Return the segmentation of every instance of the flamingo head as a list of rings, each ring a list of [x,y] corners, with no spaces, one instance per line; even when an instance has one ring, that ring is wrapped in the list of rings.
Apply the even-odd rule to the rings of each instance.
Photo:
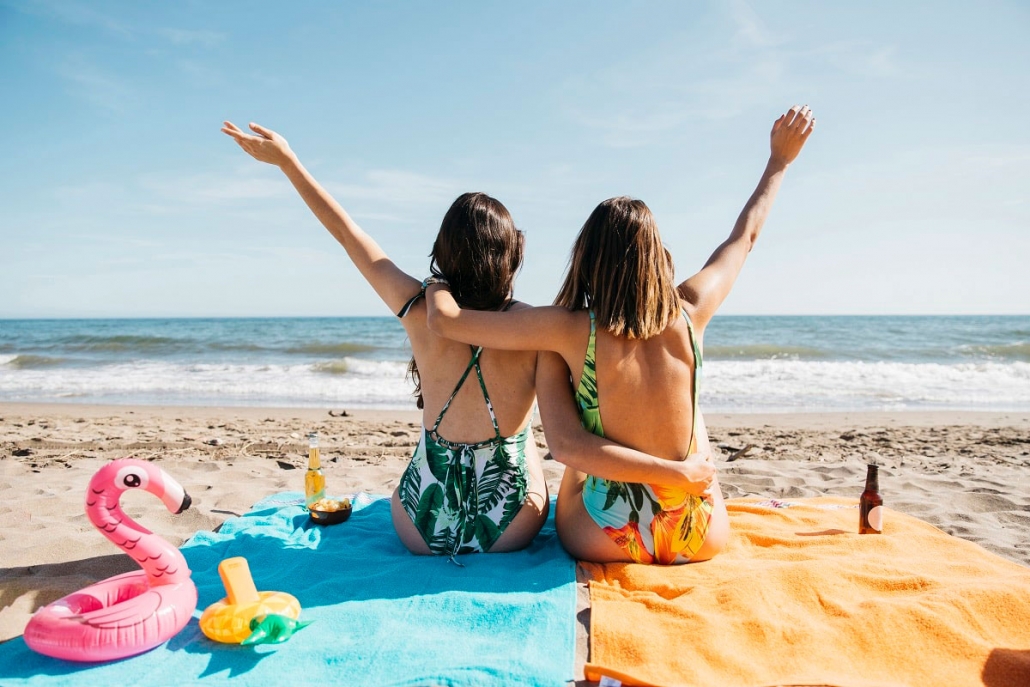
[[[192,502],[191,498],[177,481],[156,465],[142,460],[125,458],[113,461],[101,468],[92,478],[87,493],[102,494],[116,502],[124,492],[133,489],[141,489],[149,492],[160,498],[170,512],[177,514],[189,508]]]

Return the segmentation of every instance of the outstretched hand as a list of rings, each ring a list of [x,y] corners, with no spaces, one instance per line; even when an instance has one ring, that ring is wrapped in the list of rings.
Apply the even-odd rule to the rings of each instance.
[[[814,129],[815,121],[812,111],[808,106],[795,106],[774,122],[771,133],[771,156],[773,160],[785,166],[794,161]]]
[[[250,123],[250,127],[257,135],[248,134],[229,121],[225,121],[221,131],[230,136],[239,144],[242,149],[258,161],[280,166],[291,158],[293,154],[286,139],[274,131],[265,128],[255,123]]]

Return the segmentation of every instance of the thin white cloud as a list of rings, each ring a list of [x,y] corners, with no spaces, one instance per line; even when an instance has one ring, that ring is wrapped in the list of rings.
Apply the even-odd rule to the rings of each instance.
[[[736,117],[781,95],[787,89],[791,54],[786,47],[788,38],[773,31],[749,3],[738,0],[721,7],[728,40],[712,45],[699,41],[688,32],[681,32],[653,44],[630,59],[607,67],[595,73],[577,77],[562,84],[561,103],[567,117],[597,134],[605,145],[615,148],[633,148],[678,140],[684,136],[689,122],[717,121]]]
[[[235,166],[224,173],[148,174],[137,179],[126,181],[90,180],[79,183],[59,186],[50,193],[57,202],[91,210],[117,208],[122,215],[156,216],[181,213],[187,206],[214,205],[239,206],[241,201],[281,200],[294,194],[291,185],[272,169],[255,164]],[[262,204],[262,213],[267,213],[269,208]]]
[[[71,57],[56,68],[56,73],[65,80],[69,93],[86,101],[94,106],[116,114],[125,113],[133,104],[136,97],[134,91],[118,77],[80,57]]]
[[[373,212],[355,212],[350,214],[356,221],[383,222],[395,223],[407,221],[404,218],[396,214]]]
[[[120,196],[124,196],[124,188],[122,184],[105,181],[89,181],[78,184],[70,184],[59,186],[53,189],[52,193],[55,199],[59,201],[73,203],[84,203],[100,199],[104,201]]]
[[[783,92],[787,67],[779,52],[769,51],[750,60],[741,60],[725,55],[692,56],[684,53],[680,47],[672,45],[660,60],[679,64],[664,78],[633,82],[629,79],[603,79],[580,85],[579,96],[565,104],[566,114],[575,121],[598,134],[605,145],[615,148],[631,148],[672,141],[687,135],[688,124],[700,120],[716,121],[736,117],[758,104],[768,103]],[[728,73],[724,78],[712,78],[709,74],[717,71]],[[595,107],[585,108],[579,102],[593,102]],[[631,65],[626,68],[631,72],[635,67]]]
[[[736,25],[735,39],[748,47],[757,48],[766,48],[776,46],[784,42],[784,38],[775,34],[761,18],[751,5],[745,0],[734,0],[730,5],[730,17]]]
[[[358,183],[326,183],[326,188],[342,202],[355,201],[374,201],[400,205],[423,204],[437,204],[451,201],[460,193],[466,190],[463,185],[453,180],[437,178],[417,173],[400,170],[373,170],[366,173],[363,180]]]
[[[814,60],[847,74],[876,78],[892,78],[904,75],[895,46],[861,41],[839,41],[811,47],[790,41],[790,36],[773,30],[747,0],[737,0],[721,7],[728,40],[713,46],[689,38],[683,33],[654,44],[629,59],[563,82],[559,96],[560,108],[567,118],[596,135],[604,145],[614,148],[630,148],[673,143],[683,138],[690,123],[730,119],[782,98],[783,93],[803,90],[807,78],[804,64]]]
[[[1030,185],[1030,146],[985,144],[969,146],[932,146],[900,150],[890,156],[860,163],[839,165],[832,177],[812,176],[799,180],[798,187],[817,203],[832,207],[853,222],[882,222],[885,217],[897,222],[961,222],[971,229],[993,223],[1024,227],[1030,218],[1026,205],[1005,202],[1020,196]]]
[[[219,175],[208,173],[174,176],[153,176],[142,179],[139,186],[163,199],[185,204],[195,204],[229,202],[247,200],[261,200],[281,198],[290,194],[292,190],[284,180],[271,175],[262,175],[252,172]]]
[[[821,45],[811,49],[798,51],[796,57],[803,59],[817,58],[843,72],[850,74],[871,77],[894,77],[904,74],[898,62],[896,47],[892,45],[878,45],[857,41],[844,41]]]
[[[176,61],[176,66],[185,74],[189,77],[190,81],[194,85],[217,86],[224,83],[222,73],[204,62],[192,59],[181,59]]]
[[[126,39],[157,35],[174,45],[200,45],[206,47],[213,47],[224,42],[227,36],[224,32],[208,29],[186,29],[171,27],[143,27],[129,23],[100,11],[84,2],[63,2],[59,0],[27,0],[9,5],[13,9],[77,26],[97,28],[105,32]]]
[[[123,22],[98,11],[85,3],[71,3],[52,0],[29,0],[28,2],[16,3],[9,6],[27,13],[55,19],[61,22],[79,26],[95,27],[109,33],[124,37],[131,37],[134,33],[133,29]]]
[[[157,28],[156,33],[165,38],[175,45],[201,45],[207,47],[213,47],[223,42],[228,37],[224,33],[217,31],[203,29],[189,30],[170,28]]]

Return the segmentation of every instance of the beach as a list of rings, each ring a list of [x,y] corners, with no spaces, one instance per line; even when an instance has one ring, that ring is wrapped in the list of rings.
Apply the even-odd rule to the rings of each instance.
[[[0,403],[0,642],[20,635],[33,610],[99,579],[136,568],[134,563],[92,528],[83,511],[84,490],[92,473],[108,460],[131,456],[156,462],[179,481],[194,500],[191,509],[173,516],[148,494],[127,493],[122,507],[132,518],[178,546],[200,530],[212,530],[271,493],[302,490],[307,454],[306,433],[319,432],[329,495],[340,496],[362,491],[388,495],[395,487],[419,436],[420,418],[418,412],[362,409],[96,405]],[[782,499],[824,495],[859,497],[869,461],[880,465],[880,490],[886,506],[918,517],[955,536],[975,542],[992,553],[1025,566],[1030,564],[1030,413],[956,411],[716,414],[705,416],[726,498],[749,496]],[[557,493],[564,467],[545,459],[544,470],[550,492]],[[578,664],[586,658],[588,617],[579,613]],[[546,441],[539,423],[533,427],[537,443],[546,450]],[[587,609],[585,586],[580,592],[580,611]]]

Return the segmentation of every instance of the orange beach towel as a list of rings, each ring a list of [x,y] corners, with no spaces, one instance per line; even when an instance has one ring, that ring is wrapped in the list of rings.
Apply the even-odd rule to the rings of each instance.
[[[827,497],[778,502],[738,498],[727,503],[733,532],[724,552],[709,562],[673,567],[626,564],[582,564],[591,576],[591,651],[585,677],[595,681],[606,675],[634,685],[698,685],[728,687],[783,685],[832,685],[842,687],[943,687],[947,686],[1030,687],[1030,569],[1003,559],[972,543],[953,537],[914,517],[887,510],[883,535],[857,535],[858,515],[855,500]]]

